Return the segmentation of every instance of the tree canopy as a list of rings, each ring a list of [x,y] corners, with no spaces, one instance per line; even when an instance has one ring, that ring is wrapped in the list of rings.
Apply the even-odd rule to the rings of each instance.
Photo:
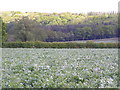
[[[96,39],[109,38],[116,37],[117,35],[118,30],[117,25],[118,14],[113,12],[108,13],[96,12],[90,12],[86,14],[80,13],[71,13],[67,12],[63,13],[47,13],[29,12],[24,13],[20,12],[16,12],[13,11],[9,12],[2,12],[1,11],[0,16],[6,24],[7,37],[7,41],[45,41],[49,42],[58,41],[62,41],[81,40],[85,40]],[[4,29],[6,28],[4,27],[3,27]],[[4,24],[3,26],[5,26]]]

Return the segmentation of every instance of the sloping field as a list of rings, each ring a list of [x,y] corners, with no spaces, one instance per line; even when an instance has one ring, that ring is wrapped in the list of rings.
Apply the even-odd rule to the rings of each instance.
[[[104,39],[100,39],[90,40],[86,40],[74,41],[69,41],[72,42],[79,42],[77,43],[82,42],[84,43],[88,41],[92,41],[96,43],[114,43],[118,42],[118,38],[108,38]]]

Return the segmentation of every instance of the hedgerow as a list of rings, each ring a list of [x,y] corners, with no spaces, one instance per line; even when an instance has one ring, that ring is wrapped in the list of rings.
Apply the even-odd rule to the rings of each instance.
[[[85,43],[70,42],[43,42],[37,41],[35,42],[4,42],[2,45],[3,48],[119,48],[120,44],[119,46],[119,43],[96,43],[89,41]]]

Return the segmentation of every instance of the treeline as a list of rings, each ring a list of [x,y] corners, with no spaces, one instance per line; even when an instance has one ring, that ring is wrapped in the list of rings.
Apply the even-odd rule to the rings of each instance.
[[[2,44],[2,48],[120,48],[120,43],[94,43],[90,41],[88,41],[85,43],[77,43],[73,42],[75,43],[71,42],[42,42],[36,41],[38,42],[5,42]]]
[[[7,36],[6,41],[24,41],[22,42],[31,41],[35,41],[54,42],[72,41],[77,40],[84,40],[99,39],[117,37],[118,35],[118,23],[117,25],[118,18],[118,14],[114,12],[107,13],[95,12],[91,12],[87,14],[79,13],[80,14],[74,13],[67,13],[69,12],[63,13],[47,13],[29,12],[24,13],[20,12],[1,12],[0,15],[2,18],[5,23],[6,21],[6,28]]]

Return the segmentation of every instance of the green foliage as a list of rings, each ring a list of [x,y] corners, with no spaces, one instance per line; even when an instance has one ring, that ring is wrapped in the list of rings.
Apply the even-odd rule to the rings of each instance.
[[[63,41],[82,40],[100,39],[104,38],[108,38],[117,37],[118,35],[117,20],[118,22],[118,14],[113,12],[105,13],[89,12],[91,13],[85,14],[79,13],[81,14],[65,12],[66,13],[47,13],[29,12],[24,13],[20,12],[16,12],[12,11],[13,12],[3,12],[0,15],[3,19],[4,22],[7,23],[6,26],[6,30],[8,34],[7,37],[7,41],[44,41],[48,42]]]
[[[94,48],[95,46],[94,42],[92,41],[87,41],[86,44],[86,48]]]
[[[2,22],[2,42],[6,41],[6,37],[7,35],[6,30],[6,26],[4,22]]]
[[[16,88],[25,88],[24,90],[26,90],[26,88],[43,88],[43,89],[47,88],[51,88],[50,90],[54,90],[53,88],[66,88],[63,90],[71,90],[68,88],[81,88],[77,90],[84,90],[83,88],[85,88],[85,90],[118,90],[120,89],[114,89],[117,88],[119,79],[118,75],[118,58],[119,60],[118,53],[118,49],[67,49],[53,49],[49,48],[45,49],[45,48],[40,49],[30,48],[3,48],[2,54],[3,52],[3,54],[1,62],[2,64],[2,73],[3,73],[1,81],[3,90],[6,89],[12,88],[12,90],[16,90]]]
[[[6,39],[7,34],[6,31],[6,25],[3,21],[1,17],[0,18],[0,43],[1,45],[3,41],[4,42]]]
[[[34,42],[30,42],[26,41],[28,42],[4,42],[2,47],[5,48],[118,48],[118,46],[119,48],[118,43],[94,43],[90,41],[89,41],[85,43],[77,43],[73,42],[75,43],[71,42],[72,43],[68,42],[39,42],[41,41]]]

